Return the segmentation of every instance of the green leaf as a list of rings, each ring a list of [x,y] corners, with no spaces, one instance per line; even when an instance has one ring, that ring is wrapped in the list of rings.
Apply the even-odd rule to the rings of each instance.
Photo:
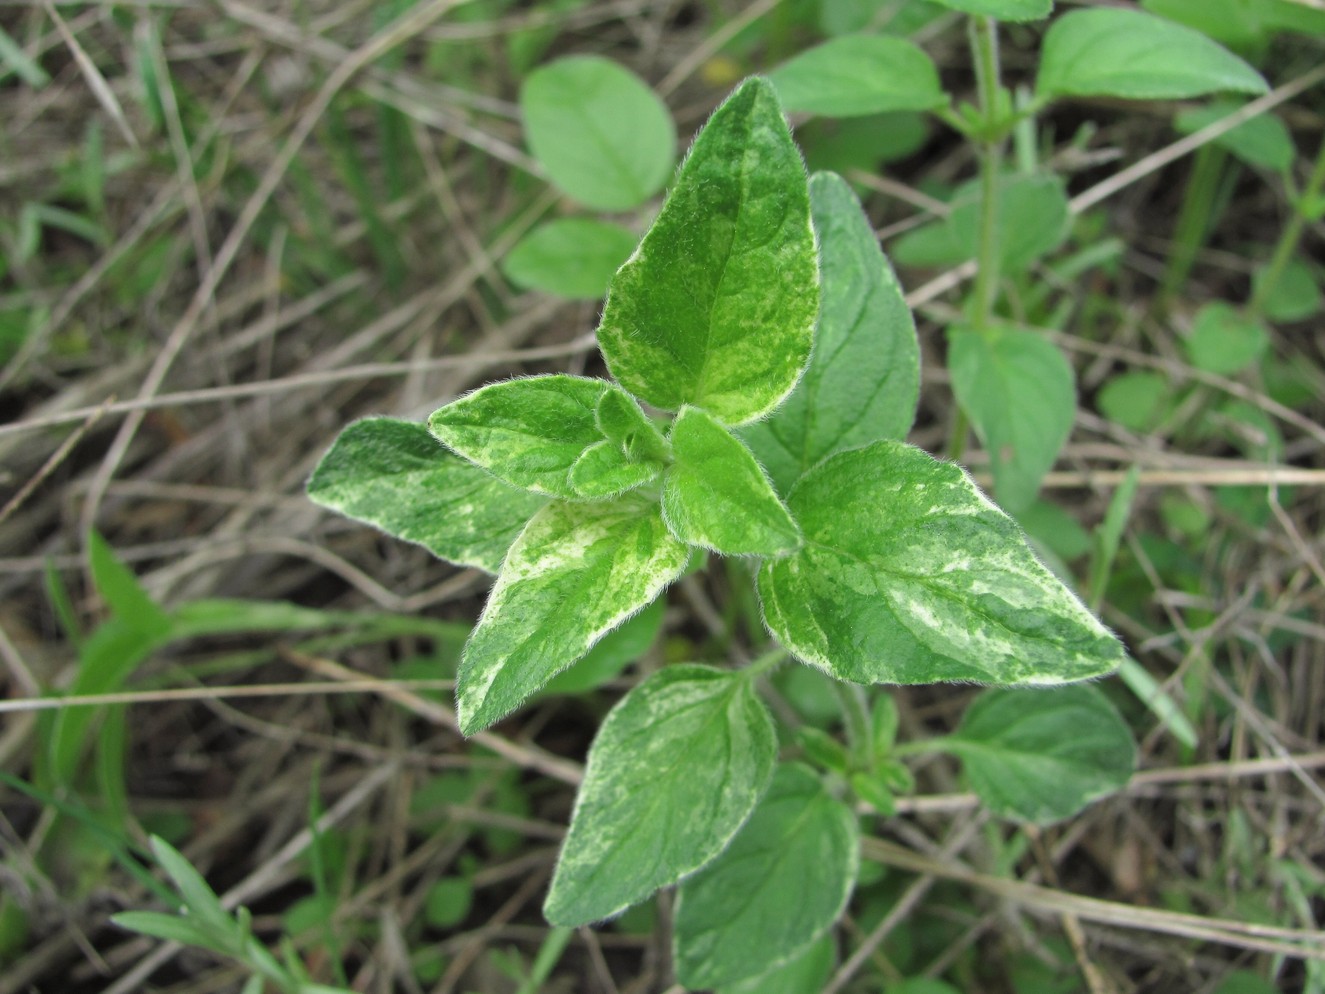
[[[481,387],[431,414],[427,428],[452,450],[508,484],[535,493],[566,499],[607,497],[658,476],[661,464],[629,465],[618,446],[601,445],[593,454],[586,451],[606,439],[597,424],[595,411],[604,392],[618,389],[604,380],[556,374],[502,381]]]
[[[682,573],[689,559],[689,548],[670,536],[656,505],[629,495],[615,501],[590,504],[550,503],[536,514],[511,548],[461,661],[457,691],[461,730],[468,736],[510,713],[551,678],[586,653],[600,639],[646,605]]]
[[[1037,333],[999,327],[986,332],[950,328],[948,361],[954,394],[982,440],[990,456],[997,498],[1004,508],[1015,513],[1031,505],[1038,493],[1040,484],[1070,435],[1077,407],[1073,369],[1056,346]]]
[[[1264,313],[1271,321],[1289,323],[1305,320],[1320,312],[1325,299],[1322,295],[1321,280],[1309,264],[1302,257],[1293,257],[1285,265],[1263,302]],[[1261,267],[1253,276],[1253,296],[1258,296],[1267,270]]]
[[[945,105],[949,98],[942,89],[935,64],[921,48],[906,39],[884,35],[845,35],[806,50],[768,74],[786,111],[805,112],[834,117],[847,117],[906,110],[928,110]]]
[[[796,524],[750,451],[709,414],[695,408],[684,407],[673,424],[670,439],[674,460],[663,478],[662,511],[670,531],[681,541],[730,555],[778,555],[798,548],[802,537]]]
[[[1052,0],[933,0],[931,1],[954,10],[974,15],[982,15],[1010,21],[1027,21],[1047,18],[1052,11],[1053,5]]]
[[[571,299],[597,299],[603,297],[613,274],[632,252],[638,237],[627,228],[589,218],[564,218],[548,222],[534,229],[515,246],[502,262],[502,270],[511,281],[524,288],[535,289]]]
[[[674,963],[678,981],[690,989],[720,987],[745,980],[790,962],[824,934],[842,913],[853,890],[859,863],[858,825],[851,809],[830,794],[818,776],[801,764],[780,766],[766,794],[736,837],[718,858],[682,883],[674,913]]]
[[[1142,370],[1121,373],[1107,381],[1096,396],[1096,405],[1105,417],[1132,431],[1147,432],[1158,426],[1171,410],[1173,388],[1165,374],[1154,371]]]
[[[1314,35],[1325,35],[1325,10],[1309,6],[1301,0],[1142,0],[1142,6],[1152,12],[1195,28],[1225,45],[1260,53],[1273,35],[1285,31]]]
[[[223,907],[215,893],[199,872],[173,847],[163,839],[153,836],[150,841],[154,857],[170,878],[181,897],[190,915],[220,936],[236,931],[236,922]]]
[[[88,534],[88,558],[95,588],[113,614],[129,625],[146,633],[163,634],[169,627],[169,618],[160,606],[143,589],[133,572],[116,557],[114,551],[98,532],[93,531]]]
[[[520,107],[529,147],[557,188],[588,207],[609,212],[633,209],[661,190],[671,174],[678,136],[667,108],[639,77],[611,60],[594,56],[575,56],[558,60],[532,72],[521,87]]]
[[[1269,334],[1260,322],[1227,303],[1215,301],[1200,308],[1194,319],[1191,333],[1184,343],[1188,358],[1196,368],[1220,375],[1236,374],[1257,362],[1269,346]]]
[[[961,758],[967,780],[988,807],[1002,816],[1046,824],[1072,816],[1092,801],[1126,786],[1135,766],[1135,743],[1126,724],[1098,688],[1082,685],[1035,691],[988,690],[976,698],[968,708],[957,732],[942,743]]]
[[[832,936],[825,935],[789,960],[763,974],[721,987],[716,994],[804,994],[824,990],[835,960],[835,948]]]
[[[509,547],[532,514],[546,502],[543,498],[510,488],[472,464],[448,452],[423,425],[390,418],[368,418],[347,426],[313,473],[306,492],[315,503],[376,527],[399,539],[420,544],[442,559],[496,573]]]
[[[129,911],[110,915],[110,921],[118,927],[155,938],[225,953],[231,952],[230,946],[219,939],[212,930],[191,918],[156,912],[140,911]]]
[[[792,556],[764,562],[757,581],[767,625],[795,655],[840,679],[861,683],[927,683],[946,680],[1017,684],[1054,684],[1101,675],[1116,668],[1124,655],[1121,645],[1033,555],[1017,525],[985,497],[960,469],[901,443],[882,441],[830,457],[803,477],[787,500],[805,535],[805,546]]]
[[[546,918],[556,925],[579,925],[607,918],[704,866],[722,851],[749,816],[773,773],[778,745],[771,717],[755,695],[751,681],[738,674],[698,665],[673,665],[653,675],[625,696],[609,714],[595,740],[545,907]]]
[[[818,236],[823,294],[814,352],[806,372],[789,398],[768,418],[745,427],[741,433],[784,494],[804,472],[830,454],[883,438],[903,439],[913,422],[919,390],[919,352],[913,319],[895,275],[879,249],[873,230],[848,184],[833,173],[819,173],[809,181],[814,224]]]
[[[452,928],[463,922],[468,915],[473,903],[473,884],[469,878],[452,876],[442,878],[433,883],[426,893],[423,912],[425,920],[435,928],[443,929]]]
[[[639,398],[670,412],[690,403],[733,425],[753,420],[773,409],[793,388],[809,356],[819,297],[817,263],[804,169],[770,84],[756,77],[742,84],[717,110],[697,138],[660,213],[633,257],[614,276],[597,336],[612,376]]]
[[[845,175],[856,169],[873,172],[888,163],[906,158],[923,147],[930,134],[930,125],[925,115],[917,112],[898,112],[841,119],[820,118],[808,120],[796,128],[796,138],[805,155],[806,163],[812,174],[825,170]]]
[[[1060,246],[1069,234],[1071,215],[1062,177],[1045,174],[1007,174],[998,179],[998,222],[996,230],[996,256],[1000,273],[1022,273],[1034,262]],[[978,183],[968,183],[959,188],[953,199],[951,212],[947,218],[907,233],[892,248],[893,257],[904,265],[945,267],[976,258],[979,253],[981,195]]]
[[[24,84],[34,89],[41,89],[50,82],[50,75],[22,49],[4,29],[0,27],[0,66],[4,66],[6,71],[13,71]]]
[[[1041,98],[1068,96],[1111,96],[1129,99],[1178,99],[1225,91],[1259,94],[1269,90],[1265,80],[1249,64],[1195,30],[1139,11],[1103,8],[1072,11],[1055,20],[1045,35],[1036,90]]]
[[[553,678],[543,687],[542,694],[578,695],[592,690],[613,679],[648,650],[659,634],[665,613],[665,598],[660,598],[648,607],[605,636],[584,656]]]
[[[1296,146],[1287,127],[1280,118],[1270,113],[1263,113],[1244,122],[1214,139],[1212,143],[1225,149],[1249,165],[1273,170],[1282,173],[1290,169],[1297,155]],[[1232,101],[1216,101],[1206,106],[1182,111],[1175,118],[1175,128],[1184,134],[1192,134],[1239,110],[1239,104]]]

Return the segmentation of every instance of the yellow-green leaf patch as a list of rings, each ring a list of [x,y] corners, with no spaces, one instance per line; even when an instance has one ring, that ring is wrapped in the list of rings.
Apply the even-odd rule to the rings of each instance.
[[[555,675],[585,654],[596,642],[649,603],[686,568],[691,550],[671,536],[663,522],[657,505],[630,495],[612,501],[580,504],[553,501],[536,514],[512,546],[462,658],[456,691],[462,732],[467,735],[483,729],[513,711]]]
[[[818,236],[823,294],[813,356],[794,392],[773,414],[742,429],[743,436],[783,494],[808,469],[832,453],[883,438],[903,439],[913,422],[919,387],[919,350],[912,316],[888,261],[883,257],[871,226],[849,184],[832,173],[818,173],[809,181],[814,224]]]
[[[346,427],[313,473],[306,492],[315,503],[376,527],[396,538],[421,545],[442,559],[496,573],[509,547],[532,514],[546,503],[545,498],[511,488],[471,463],[447,451],[422,424],[389,418],[367,418]]]
[[[817,264],[805,171],[770,83],[756,77],[741,85],[717,110],[698,136],[658,217],[631,258],[613,277],[597,336],[612,375],[635,396],[663,410],[674,411],[687,404],[702,407],[726,424],[742,424],[769,412],[792,390],[809,356],[819,296]]]

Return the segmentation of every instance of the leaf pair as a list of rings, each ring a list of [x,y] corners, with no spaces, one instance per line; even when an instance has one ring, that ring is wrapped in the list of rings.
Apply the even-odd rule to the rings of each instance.
[[[551,922],[574,926],[610,917],[666,886],[681,882],[675,922],[675,959],[678,978],[689,988],[706,988],[736,982],[790,960],[811,945],[838,918],[855,884],[859,837],[854,814],[808,768],[797,765],[776,766],[777,740],[772,722],[745,675],[694,665],[676,665],[659,672],[635,688],[614,708],[597,735],[544,911]]]

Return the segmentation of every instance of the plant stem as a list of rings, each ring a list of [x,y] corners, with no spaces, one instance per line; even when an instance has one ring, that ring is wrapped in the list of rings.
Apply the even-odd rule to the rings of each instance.
[[[836,681],[835,688],[842,707],[845,727],[852,766],[858,769],[872,769],[874,765],[872,724],[863,688],[859,685]]]
[[[751,662],[742,672],[751,679],[772,669],[789,658],[789,652],[781,646],[776,646]]]
[[[1000,81],[996,24],[990,17],[978,16],[970,19],[968,27],[977,79],[978,101],[983,120],[977,144],[980,167],[981,193],[977,269],[968,318],[971,329],[984,332],[990,324],[997,295],[999,255],[998,185],[1005,134],[998,126]],[[967,413],[958,407],[954,415],[947,448],[947,457],[957,461],[963,455],[969,427]]]
[[[1267,301],[1296,250],[1307,221],[1303,206],[1314,201],[1325,187],[1325,138],[1323,138],[1312,172],[1294,207],[1293,213],[1286,224],[1269,262],[1247,306],[1248,316],[1261,317]]]
[[[998,189],[1004,139],[997,129],[1000,84],[997,35],[995,22],[987,16],[977,16],[970,20],[970,36],[977,78],[978,98],[984,125],[978,148],[980,163],[981,195],[977,270],[970,316],[971,326],[978,331],[984,331],[990,323],[997,294],[999,232],[998,227]]]

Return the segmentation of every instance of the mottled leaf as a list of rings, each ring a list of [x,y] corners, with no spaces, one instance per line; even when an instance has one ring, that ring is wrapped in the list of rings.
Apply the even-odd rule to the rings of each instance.
[[[1033,555],[1017,525],[985,497],[959,468],[898,442],[881,441],[830,457],[803,477],[787,498],[789,507],[803,529],[805,544],[796,554],[763,563],[757,581],[766,621],[776,636],[800,658],[841,679],[862,683],[927,683],[945,680],[1011,684],[1054,684],[1097,676],[1115,669],[1123,657],[1123,647]]]
[[[749,815],[768,782],[776,760],[777,742],[771,719],[745,676],[698,665],[674,665],[658,672],[630,692],[609,714],[595,739],[545,907],[545,915],[553,924],[578,925],[607,918],[702,867],[722,851]]]
[[[442,559],[496,573],[512,541],[546,499],[507,486],[472,464],[448,452],[422,424],[387,418],[367,418],[346,427],[313,473],[306,491],[313,502],[378,528],[391,536],[421,545]]]
[[[792,390],[809,356],[818,304],[818,272],[804,168],[769,82],[756,78],[745,82],[721,105],[697,137],[660,212],[635,254],[613,277],[597,336],[612,375],[636,397],[671,412],[686,404],[702,407],[727,424],[741,424],[769,412]]]
[[[908,433],[914,417],[919,387],[919,351],[913,320],[893,271],[879,249],[873,230],[848,184],[833,173],[819,173],[810,182],[814,224],[818,235],[823,295],[814,352],[806,372],[789,398],[770,417],[743,428],[742,434],[783,494],[801,474],[830,454],[883,438],[901,439]]]
[[[571,474],[588,449],[605,440],[597,424],[596,409],[603,394],[619,389],[604,380],[557,374],[502,381],[484,386],[435,411],[429,419],[428,429],[451,449],[508,484],[535,493],[567,499],[607,496],[656,477],[662,466],[642,469],[629,466],[619,446],[600,446],[572,481]]]
[[[681,885],[675,911],[674,958],[677,979],[689,989],[705,989],[736,983],[790,962],[826,932],[841,914],[854,888],[859,862],[858,826],[854,813],[842,802],[831,795],[819,777],[804,765],[792,764],[779,767],[768,790],[750,818],[721,855]]]
[[[664,475],[662,499],[663,518],[677,539],[729,555],[779,555],[795,549],[800,545],[800,531],[747,447],[707,413],[687,406],[674,421],[670,441],[674,460]]]
[[[658,636],[665,614],[665,597],[661,597],[652,604],[606,635],[590,649],[588,653],[549,681],[539,693],[544,694],[577,695],[590,691],[615,678],[649,649]]]
[[[468,736],[512,712],[556,674],[585,654],[596,642],[650,602],[683,571],[689,559],[689,548],[673,538],[663,523],[657,505],[628,494],[614,501],[584,504],[552,502],[537,513],[512,546],[462,658],[456,691],[462,732]]]

